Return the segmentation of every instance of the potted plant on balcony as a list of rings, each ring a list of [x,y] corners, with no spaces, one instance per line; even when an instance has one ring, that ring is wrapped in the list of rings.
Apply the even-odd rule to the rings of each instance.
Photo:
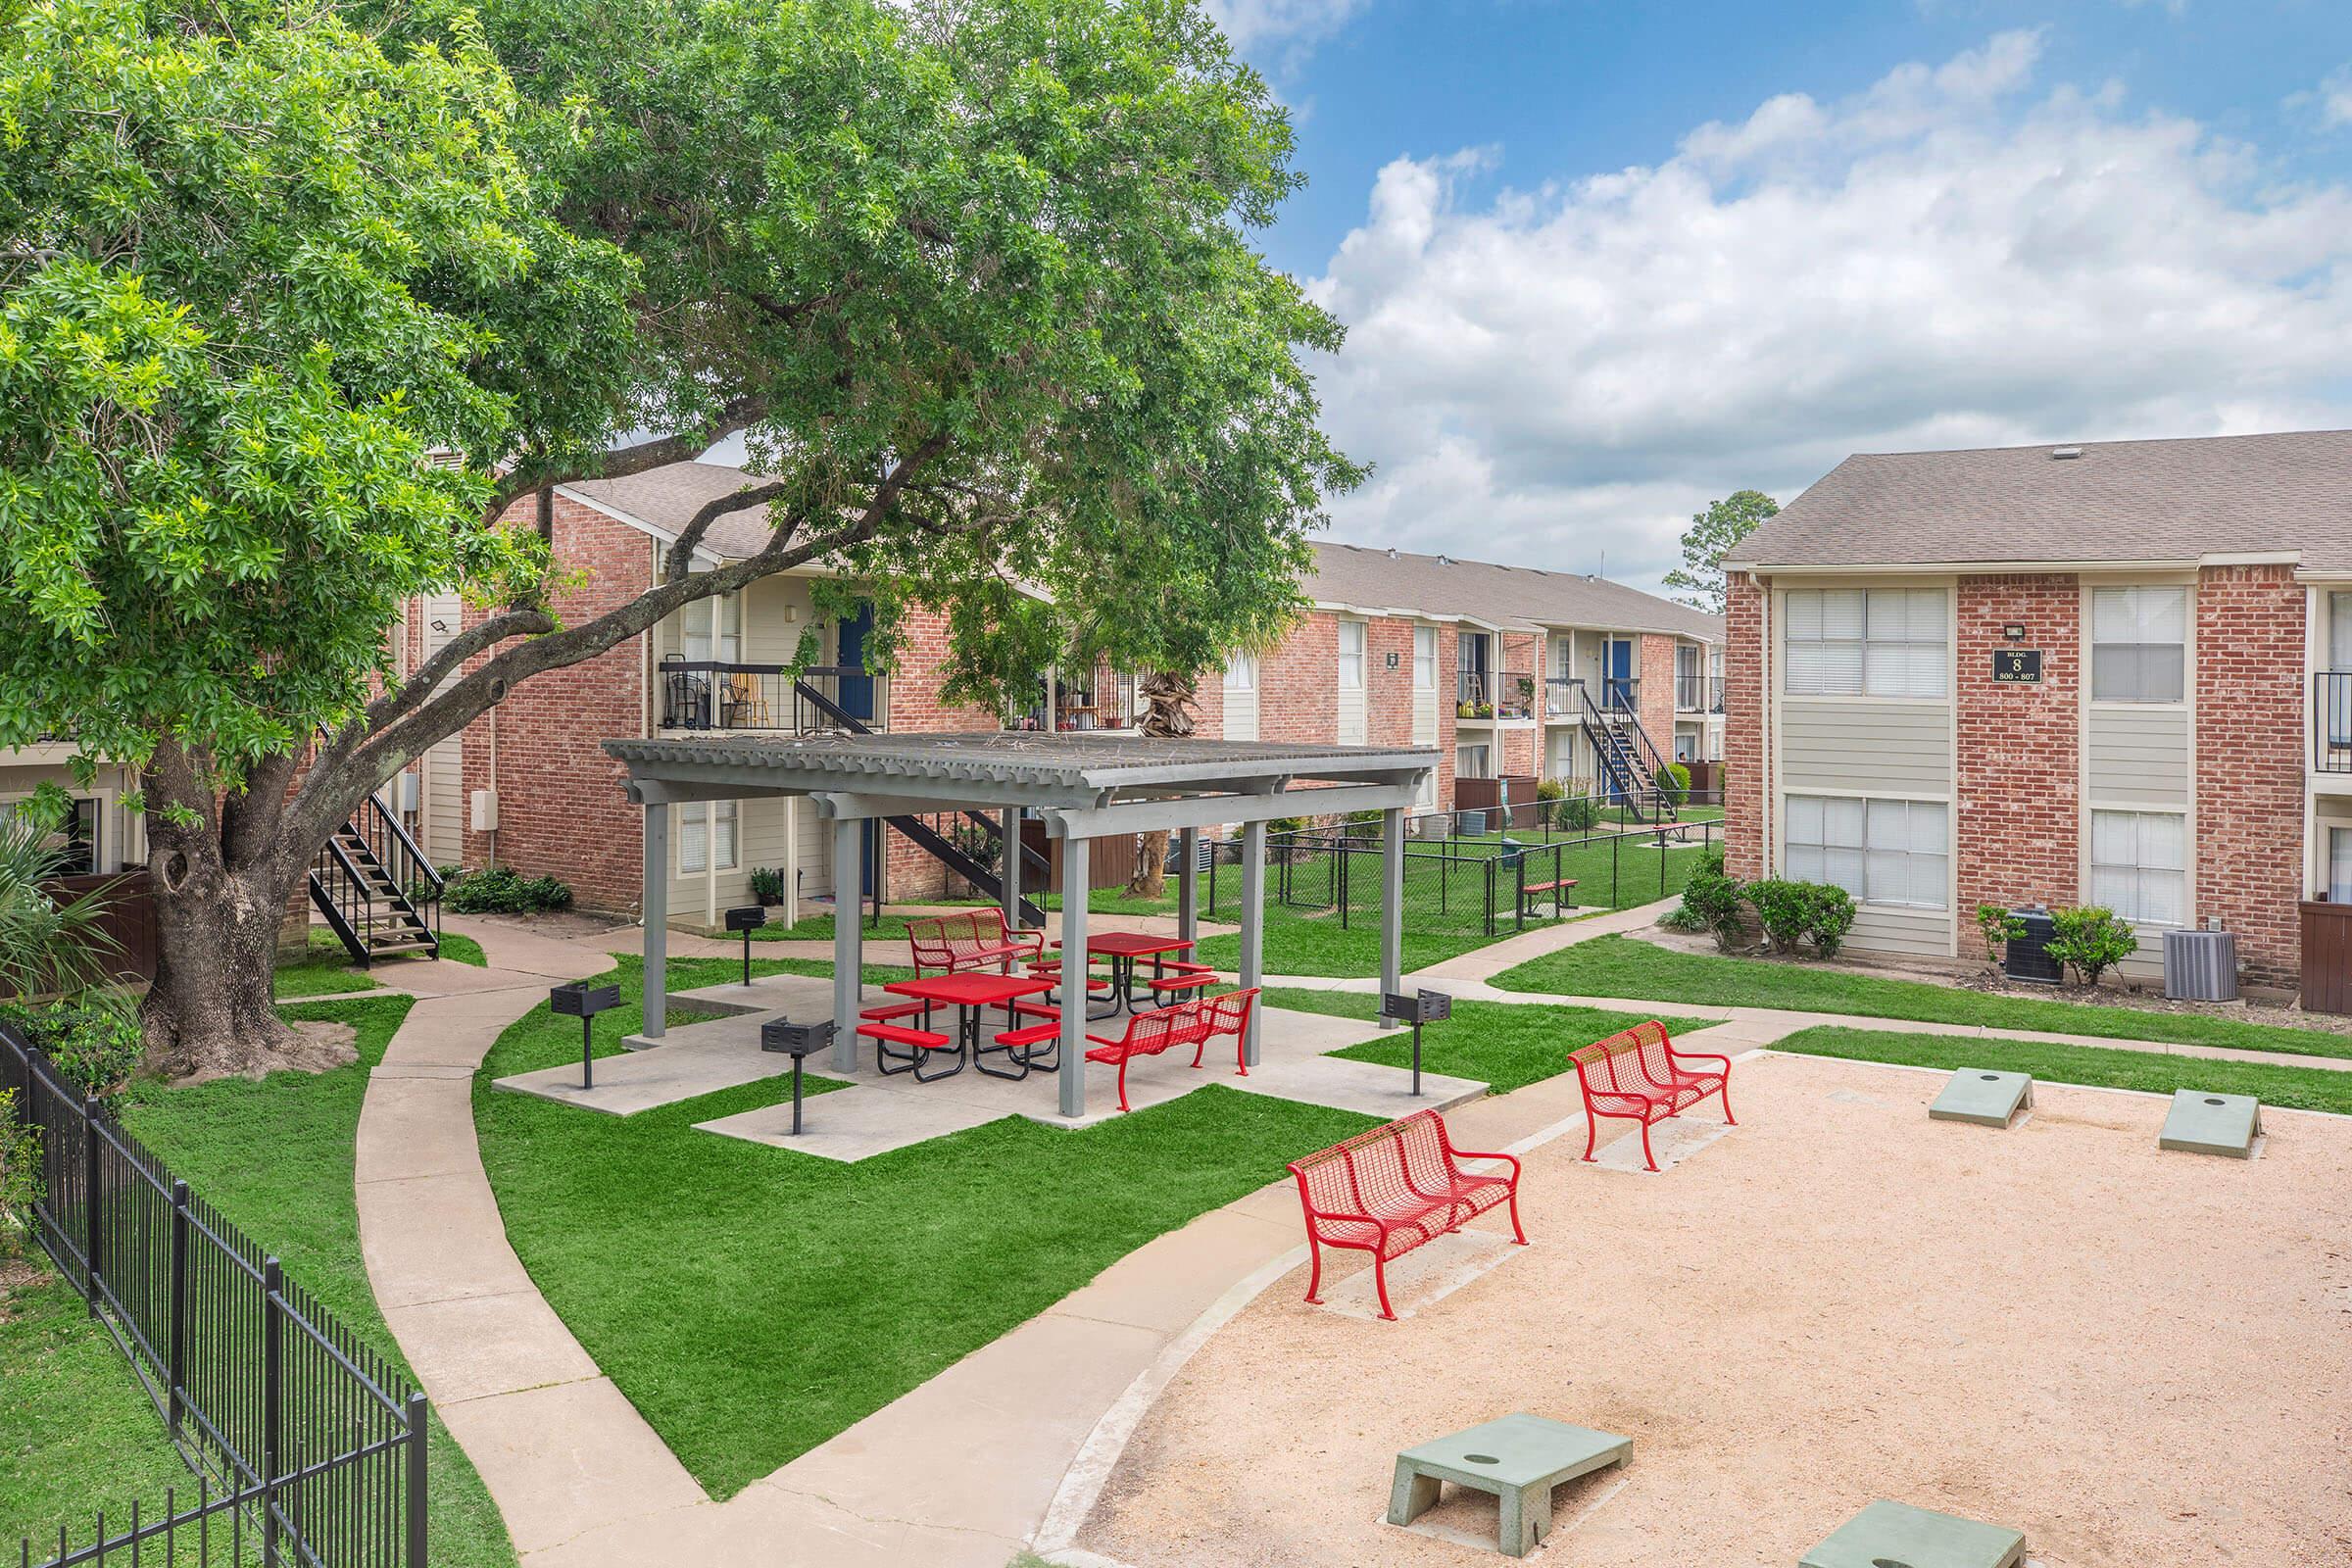
[[[750,892],[761,906],[775,906],[782,903],[785,888],[783,874],[780,869],[769,867],[758,867],[751,871],[749,879]]]
[[[1517,695],[1523,713],[1532,713],[1535,691],[1535,682],[1531,676],[1523,675],[1516,678]]]
[[[1491,718],[1494,716],[1494,710],[1493,705],[1485,702],[1480,702],[1475,707],[1474,716],[1481,718]]]
[[[1477,716],[1477,705],[1467,700],[1457,703],[1457,718],[1468,718]]]

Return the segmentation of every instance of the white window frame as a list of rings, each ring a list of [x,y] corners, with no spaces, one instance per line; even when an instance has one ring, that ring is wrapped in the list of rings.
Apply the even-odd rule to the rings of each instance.
[[[2188,875],[2189,844],[2185,812],[2179,811],[2092,808],[2088,825],[2089,903],[2105,906],[2136,927],[2182,928],[2188,924]],[[2152,836],[2149,829],[2163,823]]]
[[[1493,778],[1493,755],[1491,746],[1485,742],[1457,744],[1455,778]],[[1485,771],[1474,771],[1464,764],[1471,753],[1477,753],[1479,758],[1476,767]]]
[[[727,800],[704,803],[689,803],[678,806],[677,828],[679,873],[700,875],[711,871],[733,871],[741,866],[741,838],[739,802]],[[713,863],[707,856],[714,824],[722,830],[716,836],[725,854]]]
[[[2186,702],[2189,590],[2183,585],[2094,585],[2090,594],[2092,702],[2177,708]],[[2149,695],[2147,655],[2160,650],[2173,650],[2178,660],[2176,679],[2168,694]],[[2102,687],[2128,666],[2140,679],[2124,695]],[[2149,631],[2165,629],[2155,620],[2170,612],[2177,620],[2178,636],[2148,636]],[[2128,637],[2106,635],[2129,630],[2134,635]]]
[[[1945,701],[1950,694],[1951,594],[1943,586],[1859,589],[1789,589],[1783,597],[1782,667],[1785,696],[1860,696],[1926,701]]]
[[[1439,636],[1437,626],[1421,625],[1414,628],[1413,678],[1416,691],[1435,691],[1438,685]]]
[[[2325,871],[2328,902],[2338,904],[2352,904],[2352,825],[2334,824],[2327,828]]]
[[[1842,886],[1860,905],[1936,911],[1948,910],[1951,843],[1949,803],[1944,801],[1789,793],[1783,800],[1783,874],[1790,879]]]
[[[1245,653],[1236,653],[1224,668],[1223,684],[1225,689],[1236,691],[1254,691],[1257,684],[1257,662],[1255,656]]]
[[[1338,678],[1340,688],[1346,690],[1362,690],[1365,686],[1368,629],[1366,621],[1343,619],[1338,624]]]
[[[682,657],[690,663],[709,662],[723,663],[739,663],[742,641],[742,594],[728,593],[692,601],[680,610],[680,645]]]

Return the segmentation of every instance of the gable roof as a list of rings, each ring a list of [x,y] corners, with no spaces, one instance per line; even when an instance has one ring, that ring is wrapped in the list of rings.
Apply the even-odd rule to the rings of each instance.
[[[1317,569],[1305,588],[1318,605],[1462,618],[1517,630],[1568,625],[1615,630],[1657,632],[1708,642],[1723,641],[1723,618],[1607,579],[1581,574],[1319,541],[1314,546]]]
[[[559,488],[675,539],[704,505],[763,481],[765,477],[734,466],[699,462],[676,463],[629,476],[572,481]],[[705,534],[703,544],[709,552],[730,560],[747,559],[765,547],[772,531],[764,505],[718,516]]]
[[[1760,569],[1868,566],[2177,564],[2255,556],[2296,560],[2306,571],[2352,571],[2352,430],[1851,456],[1728,554],[1726,565]]]

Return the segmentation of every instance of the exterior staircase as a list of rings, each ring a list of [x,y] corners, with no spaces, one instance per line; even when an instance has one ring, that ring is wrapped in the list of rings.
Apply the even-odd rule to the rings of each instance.
[[[902,815],[885,818],[890,826],[975,888],[1002,902],[1004,885],[998,874],[921,817]],[[795,700],[813,710],[831,726],[857,734],[875,733],[871,725],[848,712],[828,695],[803,681],[795,681]],[[1002,824],[989,812],[963,811],[959,819],[976,827],[997,849],[997,863],[1004,863]],[[1022,858],[1024,884],[1045,887],[1050,875],[1046,859],[1024,844],[1015,846]],[[1019,902],[1020,920],[1028,926],[1043,927],[1045,910],[1026,895]]]
[[[1662,782],[1666,763],[1636,714],[1629,707],[1595,705],[1589,691],[1583,695],[1586,732],[1591,737],[1607,792],[1621,802],[1635,821],[1661,822],[1679,818],[1679,803]]]
[[[337,828],[315,857],[307,881],[311,900],[358,964],[365,967],[380,957],[440,956],[440,914],[443,881],[380,794],[371,795],[356,815]]]

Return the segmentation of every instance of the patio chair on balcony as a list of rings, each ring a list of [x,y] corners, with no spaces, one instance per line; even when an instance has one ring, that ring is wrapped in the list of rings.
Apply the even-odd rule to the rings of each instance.
[[[729,728],[745,727],[773,728],[773,720],[768,701],[759,676],[745,672],[738,672],[723,676],[722,709],[722,726]]]

